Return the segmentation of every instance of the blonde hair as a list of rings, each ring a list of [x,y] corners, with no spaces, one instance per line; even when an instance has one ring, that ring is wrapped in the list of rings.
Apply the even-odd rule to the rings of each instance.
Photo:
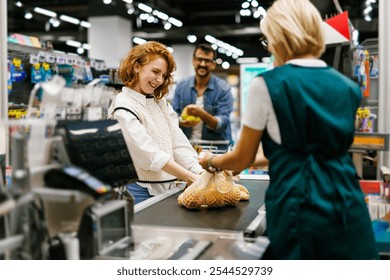
[[[306,55],[312,55],[317,58],[321,56],[325,49],[325,38],[322,23],[322,19],[319,12],[313,4],[308,0],[276,0],[268,10],[266,16],[261,24],[261,29],[268,41],[268,49],[275,57],[275,65],[283,65],[286,61]]]
[[[162,85],[155,89],[154,94],[155,98],[160,99],[165,96],[168,92],[168,88],[173,82],[172,72],[176,71],[176,64],[172,55],[166,47],[166,46],[158,42],[150,41],[143,44],[135,46],[130,50],[128,54],[122,61],[119,68],[119,76],[122,81],[124,85],[131,88],[137,84],[139,80],[139,78],[134,68],[135,65],[138,64],[142,67],[147,64],[151,61],[159,57],[164,59],[167,63],[167,72],[164,76],[164,81]]]

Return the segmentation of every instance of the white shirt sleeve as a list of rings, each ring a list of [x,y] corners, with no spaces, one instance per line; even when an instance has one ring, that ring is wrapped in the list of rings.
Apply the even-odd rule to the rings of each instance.
[[[251,81],[247,98],[246,103],[246,111],[243,117],[243,125],[256,130],[261,130],[263,131],[266,127],[270,136],[276,143],[281,144],[281,138],[280,134],[279,127],[272,103],[269,92],[263,77],[259,76],[261,77],[256,77]]]
[[[136,117],[130,113],[124,110],[117,110],[115,113],[115,117],[121,125],[123,135],[125,140],[131,156],[137,168],[141,168],[145,170],[160,171],[167,163],[171,157],[169,154],[161,150],[151,137],[149,136],[144,127]]]
[[[177,115],[174,111],[171,105],[168,104],[169,108],[170,115],[172,120],[173,138],[173,154],[175,162],[176,162],[184,168],[194,173],[199,174],[203,169],[199,164],[198,159],[198,155],[183,132],[179,127],[179,123]]]

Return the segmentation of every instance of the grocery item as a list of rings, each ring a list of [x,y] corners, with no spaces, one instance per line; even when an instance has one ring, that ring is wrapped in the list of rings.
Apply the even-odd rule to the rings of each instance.
[[[232,175],[229,172],[223,171],[222,172],[214,173],[205,172],[178,197],[178,204],[189,209],[198,209],[205,207],[216,208],[226,206],[234,206],[242,200],[249,200],[250,196],[249,191],[244,186],[234,183]]]

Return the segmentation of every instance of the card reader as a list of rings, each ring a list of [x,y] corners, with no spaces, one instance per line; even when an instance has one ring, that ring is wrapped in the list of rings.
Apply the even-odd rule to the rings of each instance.
[[[73,190],[78,190],[86,193],[97,199],[104,197],[110,194],[112,190],[111,186],[105,183],[94,177],[85,170],[79,167],[72,165],[68,165],[58,169],[52,169],[46,172],[44,176],[45,183],[48,187],[55,188]]]

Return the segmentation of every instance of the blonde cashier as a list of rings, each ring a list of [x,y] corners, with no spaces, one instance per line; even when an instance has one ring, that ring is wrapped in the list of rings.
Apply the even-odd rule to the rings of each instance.
[[[168,88],[172,83],[172,72],[177,68],[173,58],[167,47],[157,42],[151,41],[141,45],[138,45],[131,49],[127,56],[122,62],[119,69],[119,75],[125,86],[112,103],[109,110],[109,116],[118,120],[128,148],[135,166],[139,181],[127,185],[127,189],[135,199],[135,203],[141,202],[153,196],[175,187],[175,181],[179,178],[190,184],[195,181],[199,173],[203,170],[197,161],[197,154],[179,127],[177,115],[164,97],[168,92]]]
[[[265,198],[267,226],[267,233],[270,243],[264,258],[275,259],[323,259],[327,260],[346,259],[378,259],[373,231],[368,211],[353,163],[348,151],[354,137],[354,119],[361,100],[361,93],[357,84],[319,59],[324,51],[325,43],[322,20],[319,12],[309,0],[276,0],[268,10],[267,15],[261,23],[261,29],[268,40],[268,49],[275,57],[276,67],[252,79],[247,99],[247,108],[243,121],[243,128],[236,148],[231,152],[214,157],[208,152],[199,161],[204,168],[218,168],[232,170],[244,170],[254,161],[260,140],[263,146],[264,153],[269,162],[269,171],[270,181]]]

